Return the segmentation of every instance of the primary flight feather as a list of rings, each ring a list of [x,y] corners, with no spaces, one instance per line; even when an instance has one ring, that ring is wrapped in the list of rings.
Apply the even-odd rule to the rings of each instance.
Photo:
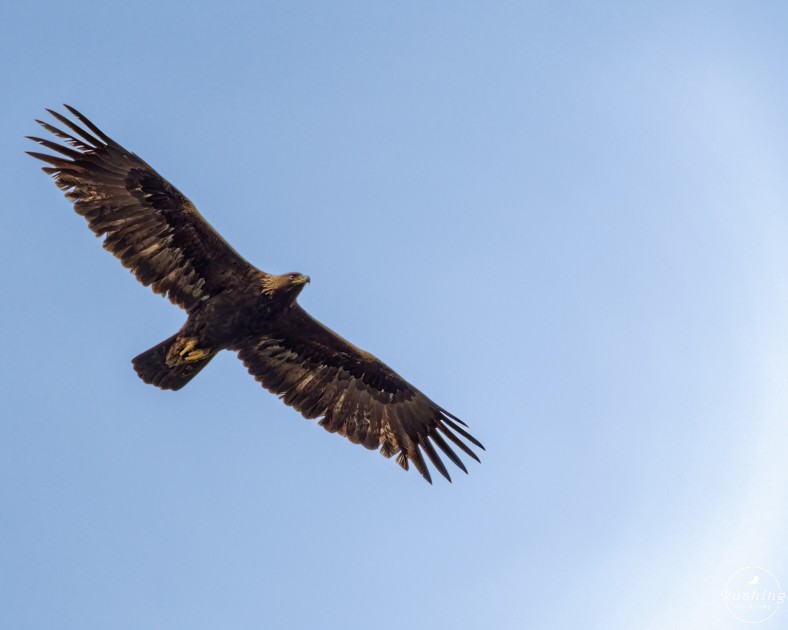
[[[115,142],[75,109],[65,106],[81,125],[56,111],[47,110],[62,127],[36,121],[65,144],[36,137],[29,138],[59,155],[28,152],[49,165],[42,169],[51,176],[98,236],[105,236],[103,244],[144,284],[187,311],[187,321],[178,333],[131,360],[140,379],[163,389],[177,390],[184,386],[221,350],[235,351],[256,380],[308,419],[318,418],[324,428],[395,459],[407,471],[410,461],[428,482],[432,482],[424,455],[443,476],[451,480],[438,451],[467,473],[453,446],[478,461],[469,444],[485,448],[464,429],[466,424],[424,395],[376,357],[352,344],[307,314],[296,302],[309,277],[299,273],[272,275],[259,270],[238,254],[208,223],[185,196],[144,161]]]

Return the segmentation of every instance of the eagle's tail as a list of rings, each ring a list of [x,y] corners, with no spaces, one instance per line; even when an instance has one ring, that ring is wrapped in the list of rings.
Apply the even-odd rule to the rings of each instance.
[[[177,390],[186,385],[201,369],[205,367],[216,354],[215,350],[199,348],[195,339],[183,336],[180,332],[139,355],[132,360],[133,367],[139,376],[145,383],[152,384],[162,389]]]

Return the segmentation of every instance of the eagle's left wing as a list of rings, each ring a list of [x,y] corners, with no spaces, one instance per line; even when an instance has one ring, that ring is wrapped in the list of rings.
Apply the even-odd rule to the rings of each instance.
[[[482,444],[462,428],[463,422],[433,402],[374,356],[361,350],[312,318],[296,304],[286,324],[272,334],[249,339],[247,344],[239,350],[239,356],[250,372],[265,388],[281,397],[285,404],[293,407],[308,419],[321,418],[320,425],[370,449],[378,449],[386,458],[397,454],[397,462],[407,471],[410,460],[424,478],[431,483],[431,477],[422,455],[422,451],[449,482],[451,477],[436,450],[435,445],[455,464],[467,473],[465,466],[444,437],[478,462],[478,457],[458,436],[483,449]]]

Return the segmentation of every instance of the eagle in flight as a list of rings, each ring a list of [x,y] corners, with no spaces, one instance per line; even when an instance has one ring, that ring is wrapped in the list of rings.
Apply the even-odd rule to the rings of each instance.
[[[467,443],[484,448],[466,429],[467,425],[423,394],[375,356],[360,349],[317,321],[299,306],[296,299],[310,278],[300,273],[273,275],[259,270],[244,259],[202,217],[192,202],[144,161],[106,135],[74,108],[65,106],[79,123],[55,111],[47,110],[63,127],[36,120],[42,127],[65,143],[34,137],[29,138],[59,155],[28,152],[48,165],[44,168],[97,236],[105,236],[103,247],[113,253],[140,281],[185,310],[188,318],[179,332],[131,360],[142,381],[170,391],[182,388],[222,350],[235,351],[255,379],[308,419],[320,418],[319,425],[369,449],[378,449],[407,471],[410,462],[429,483],[431,479],[424,455],[445,478],[452,481],[438,450],[467,474],[465,466],[450,443],[471,458],[480,461]]]

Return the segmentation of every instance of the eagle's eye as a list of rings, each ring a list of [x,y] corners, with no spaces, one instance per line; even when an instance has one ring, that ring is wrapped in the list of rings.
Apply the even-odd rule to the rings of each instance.
[[[290,280],[294,280],[298,278],[298,274],[292,273],[294,274],[290,274],[289,278]]]

